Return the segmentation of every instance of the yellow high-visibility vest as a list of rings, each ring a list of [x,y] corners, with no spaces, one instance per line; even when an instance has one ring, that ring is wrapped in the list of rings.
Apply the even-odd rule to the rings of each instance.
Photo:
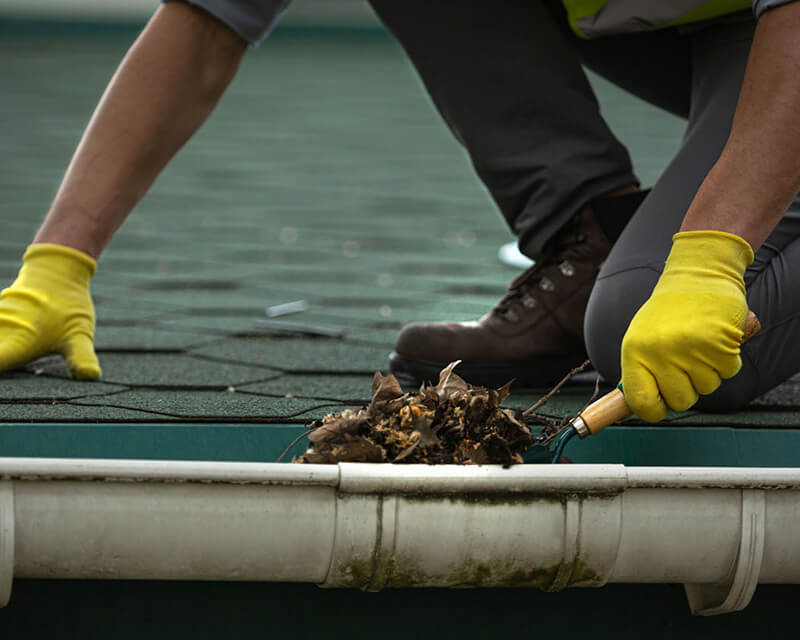
[[[705,20],[748,9],[752,6],[750,0],[561,0],[567,11],[571,27],[580,37],[590,38],[605,35],[645,31]]]

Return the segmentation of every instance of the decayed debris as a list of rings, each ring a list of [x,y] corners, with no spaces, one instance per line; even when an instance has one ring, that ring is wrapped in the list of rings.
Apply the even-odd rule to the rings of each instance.
[[[522,413],[499,407],[500,403],[508,396],[511,382],[497,390],[471,386],[453,372],[458,360],[442,370],[438,384],[422,386],[418,392],[404,393],[394,376],[375,373],[371,402],[365,407],[328,415],[310,425],[309,439],[311,446],[297,462],[308,463],[370,462],[445,464],[494,464],[509,465],[522,462],[522,454],[534,441],[527,419]]]

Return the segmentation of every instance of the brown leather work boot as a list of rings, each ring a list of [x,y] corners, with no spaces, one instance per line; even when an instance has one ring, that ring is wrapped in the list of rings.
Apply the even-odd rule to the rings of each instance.
[[[513,379],[517,386],[544,386],[553,384],[587,358],[584,344],[583,321],[588,299],[600,267],[613,245],[608,236],[616,237],[645,194],[630,199],[633,210],[616,230],[608,234],[608,224],[601,227],[591,205],[584,207],[552,240],[549,252],[512,282],[505,297],[488,313],[476,322],[413,323],[403,328],[397,339],[395,349],[390,356],[389,370],[404,384],[416,385],[426,381],[437,381],[440,370],[452,361],[463,360],[457,369],[458,375],[473,384],[496,388]]]

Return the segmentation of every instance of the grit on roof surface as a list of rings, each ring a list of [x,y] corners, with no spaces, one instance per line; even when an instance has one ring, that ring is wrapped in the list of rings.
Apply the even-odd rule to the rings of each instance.
[[[477,318],[499,298],[516,272],[497,261],[498,246],[512,239],[462,153],[433,110],[400,50],[385,36],[311,39],[279,33],[250,54],[213,118],[173,162],[103,255],[92,288],[98,319],[96,343],[104,373],[101,383],[70,382],[59,358],[47,357],[22,371],[0,375],[0,422],[49,421],[151,422],[155,421],[302,422],[368,400],[373,372],[385,368],[394,337],[405,321]],[[0,281],[7,285],[15,276],[22,253],[43,216],[95,102],[132,37],[121,32],[113,37],[6,37],[0,44],[0,150]],[[680,138],[682,124],[595,79],[607,117],[630,148],[644,183],[653,182]],[[761,407],[732,416],[677,416],[682,423],[794,424],[798,390],[791,384],[765,398]],[[278,319],[312,328],[311,334],[285,335],[266,323],[265,308],[297,300],[307,301],[307,311]],[[592,394],[587,384],[569,387],[547,407],[553,413],[572,413]],[[540,392],[512,393],[510,405],[529,406]]]

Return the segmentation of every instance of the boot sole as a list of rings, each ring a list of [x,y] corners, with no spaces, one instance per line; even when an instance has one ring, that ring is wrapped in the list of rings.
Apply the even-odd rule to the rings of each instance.
[[[572,356],[542,357],[530,362],[522,363],[505,362],[486,364],[460,363],[455,372],[462,378],[474,386],[481,386],[498,389],[512,379],[514,389],[552,386],[562,379],[568,372],[586,360],[586,354],[573,354]],[[439,379],[439,373],[448,363],[440,363],[408,359],[394,351],[389,355],[389,372],[395,376],[403,387],[416,387],[425,382],[436,383]]]

